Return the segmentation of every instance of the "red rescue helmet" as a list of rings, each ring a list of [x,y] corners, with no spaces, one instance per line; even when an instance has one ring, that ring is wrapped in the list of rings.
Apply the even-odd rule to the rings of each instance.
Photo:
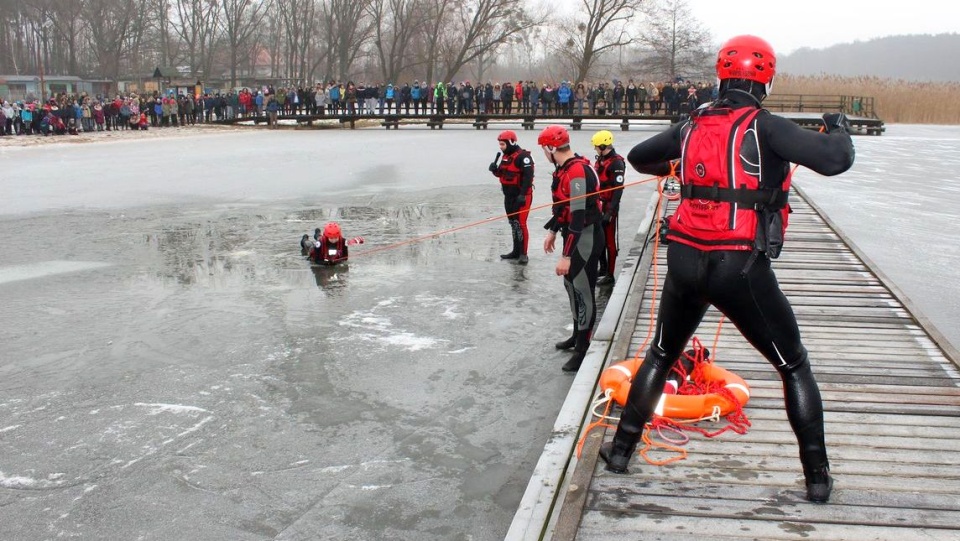
[[[776,71],[776,58],[772,46],[766,41],[758,37],[750,35],[740,35],[730,39],[721,46],[716,63],[717,76],[719,80],[732,79],[742,79],[754,81],[769,86],[773,79]]]
[[[502,141],[508,144],[515,144],[518,139],[517,134],[512,130],[505,130],[500,133],[497,138],[498,141]]]
[[[558,125],[550,125],[543,129],[539,135],[538,140],[538,145],[556,148],[567,146],[570,144],[570,139],[568,131],[565,127]]]
[[[323,232],[325,238],[339,238],[341,235],[341,230],[339,225],[335,222],[331,222],[325,225]]]

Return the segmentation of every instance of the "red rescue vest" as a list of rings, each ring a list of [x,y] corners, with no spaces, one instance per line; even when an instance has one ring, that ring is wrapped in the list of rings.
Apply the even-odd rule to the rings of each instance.
[[[599,186],[600,190],[610,190],[599,193],[599,198],[607,203],[612,200],[615,192],[610,189],[616,187],[615,178],[611,177],[609,169],[615,160],[625,161],[623,157],[616,153],[612,153],[606,156],[599,156],[595,164],[595,169],[599,179]]]
[[[577,155],[565,162],[553,175],[553,181],[551,187],[554,211],[554,216],[560,226],[565,227],[569,225],[571,221],[570,199],[571,195],[570,182],[573,178],[586,178],[586,204],[585,225],[593,224],[599,221],[600,215],[598,196],[599,181],[590,161],[584,157]]]
[[[682,199],[670,224],[666,238],[704,250],[762,250],[773,258],[778,256],[787,222],[789,207],[786,202],[790,183],[789,175],[780,186],[761,189],[762,182],[759,157],[754,164],[746,160],[742,151],[745,144],[758,146],[750,156],[759,156],[760,152],[756,129],[756,117],[763,109],[706,108],[694,111],[683,136],[681,163]]]
[[[522,179],[522,169],[520,165],[524,157],[530,160],[530,153],[525,150],[521,149],[511,154],[504,155],[501,159],[497,174],[501,184],[508,187],[520,187]]]
[[[346,241],[342,236],[337,242],[332,243],[325,237],[321,237],[319,242],[320,246],[312,248],[310,255],[316,263],[330,265],[346,260]]]

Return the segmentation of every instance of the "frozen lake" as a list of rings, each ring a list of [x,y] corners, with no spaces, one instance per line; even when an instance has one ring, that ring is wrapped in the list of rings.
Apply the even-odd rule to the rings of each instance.
[[[541,246],[548,208],[531,213],[531,264],[525,268],[498,260],[510,243],[504,219],[461,227],[502,215],[502,197],[486,167],[496,153],[496,130],[403,128],[398,131],[245,131],[151,140],[0,148],[3,164],[0,228],[4,257],[0,275],[0,538],[13,540],[80,536],[125,539],[503,539],[572,379],[558,370],[567,357],[551,345],[569,331],[565,292]],[[960,187],[954,184],[960,127],[890,126],[883,137],[856,137],[858,161],[849,173],[828,180],[801,168],[796,181],[954,344],[960,344],[960,304],[953,265],[960,259],[956,239]],[[348,270],[311,269],[297,250],[298,236],[331,219],[339,220],[347,236],[363,235],[368,243],[355,249]],[[621,239],[632,239],[652,187],[648,183],[626,190]],[[538,167],[534,206],[549,202],[549,166],[535,148]],[[620,153],[656,131],[614,132]],[[574,148],[587,152],[592,131],[574,132]],[[518,131],[523,147],[534,148],[536,132]],[[455,232],[404,244],[452,228]]]

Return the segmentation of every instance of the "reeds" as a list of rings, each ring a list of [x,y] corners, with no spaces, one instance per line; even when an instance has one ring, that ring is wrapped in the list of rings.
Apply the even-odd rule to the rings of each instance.
[[[871,77],[845,77],[825,75],[817,76],[794,76],[781,74],[776,77],[774,92],[786,94],[810,94],[873,97],[876,114],[885,123],[928,124],[960,124],[960,82],[920,82],[886,79]]]

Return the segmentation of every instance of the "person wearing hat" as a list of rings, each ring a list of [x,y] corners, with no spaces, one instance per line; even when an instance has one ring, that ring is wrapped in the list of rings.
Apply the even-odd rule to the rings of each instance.
[[[512,251],[499,257],[505,260],[517,260],[520,265],[528,264],[528,252],[529,232],[527,226],[527,220],[532,200],[534,173],[534,163],[530,152],[521,148],[518,144],[517,134],[511,130],[504,130],[497,137],[500,150],[495,160],[489,165],[489,170],[499,179],[504,197],[504,206],[511,228],[513,247]]]
[[[549,254],[554,252],[558,232],[562,237],[561,256],[555,268],[556,275],[563,277],[574,325],[573,336],[556,344],[556,348],[564,350],[573,348],[574,354],[561,368],[566,372],[576,372],[581,365],[588,349],[597,312],[595,293],[598,260],[603,248],[603,234],[600,225],[600,214],[597,195],[599,180],[588,159],[571,151],[569,133],[563,126],[550,125],[539,134],[538,142],[547,158],[555,167],[551,188],[553,203],[552,218],[544,225],[548,232],[544,242],[544,251]]]
[[[625,159],[617,153],[613,146],[614,138],[612,132],[604,129],[595,133],[592,138],[592,143],[597,154],[594,168],[597,173],[600,184],[599,202],[602,215],[601,223],[605,239],[605,249],[599,260],[599,274],[598,285],[611,285],[615,282],[614,275],[618,250],[618,217],[623,188],[625,172]]]
[[[719,49],[716,64],[720,98],[708,106],[692,111],[689,119],[636,145],[627,156],[632,167],[643,174],[666,175],[673,171],[671,160],[680,160],[681,200],[668,225],[667,272],[663,283],[655,331],[641,366],[635,375],[613,439],[600,445],[599,454],[609,471],[624,474],[661,396],[666,379],[711,305],[732,322],[744,337],[774,368],[781,383],[787,419],[796,438],[809,502],[827,503],[833,487],[825,442],[822,400],[793,309],[777,281],[771,261],[779,256],[788,222],[791,164],[802,165],[821,175],[832,176],[845,172],[854,164],[855,152],[844,113],[824,113],[822,133],[806,129],[786,118],[770,113],[761,106],[771,89],[776,69],[776,58],[770,44],[757,36],[744,35],[731,38]]]
[[[312,242],[307,234],[303,235],[300,242],[302,254],[307,255],[315,264],[330,266],[340,263],[346,263],[348,259],[348,246],[364,243],[363,237],[356,237],[348,241],[343,238],[340,226],[335,222],[328,222],[323,229],[316,228]]]

